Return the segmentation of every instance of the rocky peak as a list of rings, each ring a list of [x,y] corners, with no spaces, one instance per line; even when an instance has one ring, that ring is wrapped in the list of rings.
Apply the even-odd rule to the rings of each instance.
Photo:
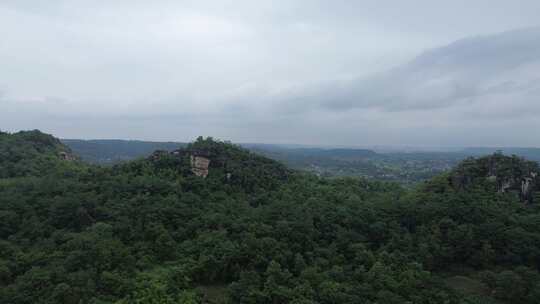
[[[241,147],[228,142],[199,137],[195,142],[189,144],[185,147],[171,152],[163,151],[157,151],[148,158],[158,169],[174,169],[183,175],[193,175],[202,178],[210,179],[227,183],[241,187],[247,192],[251,192],[260,191],[260,189],[274,189],[286,181],[293,177],[293,172],[280,163],[252,152]]]
[[[60,159],[64,160],[65,161],[72,161],[76,160],[76,158],[72,153],[64,151],[60,151],[59,154]]]
[[[148,158],[148,160],[155,162],[168,157],[174,159],[180,160],[185,159],[189,159],[190,170],[194,175],[205,178],[209,175],[210,158],[209,153],[203,150],[189,149],[178,149],[170,152],[163,150],[158,150],[153,153]]]
[[[210,159],[207,158],[203,156],[191,154],[190,157],[191,171],[197,176],[205,178],[208,176],[209,171]]]
[[[61,161],[75,161],[77,158],[68,147],[62,144],[60,140],[48,134],[43,133],[37,130],[32,131],[22,131],[15,133],[0,133],[0,165],[0,178],[4,178],[28,176],[41,176],[57,172],[57,170],[63,170],[65,163]]]
[[[536,191],[540,190],[540,178],[537,177],[540,170],[538,163],[526,160],[516,156],[507,156],[500,153],[496,153],[492,155],[480,158],[470,158],[464,161],[455,169],[451,173],[449,180],[450,184],[457,190],[466,190],[475,183],[485,181],[495,185],[496,191],[500,193],[517,193],[521,201],[525,203],[533,203]]]

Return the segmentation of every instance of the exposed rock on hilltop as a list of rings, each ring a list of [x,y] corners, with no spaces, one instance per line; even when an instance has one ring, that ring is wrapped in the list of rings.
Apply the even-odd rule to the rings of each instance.
[[[199,176],[204,178],[208,177],[210,160],[207,158],[203,156],[199,155],[191,155],[190,158],[191,169],[193,173],[197,176]]]
[[[450,185],[457,190],[466,190],[473,186],[480,183],[484,183],[490,186],[494,186],[496,191],[500,193],[516,193],[521,201],[525,203],[531,203],[535,200],[535,196],[540,187],[540,178],[538,175],[540,171],[538,163],[526,160],[516,156],[506,156],[501,153],[495,153],[495,154],[477,159],[473,158],[467,159],[451,172],[449,179]]]
[[[283,164],[251,152],[238,146],[225,142],[217,141],[210,138],[205,138],[199,137],[196,141],[183,148],[169,152],[160,150],[153,153],[148,159],[156,168],[169,169],[174,168],[184,174],[189,174],[204,178],[217,179],[225,181],[233,185],[239,185],[249,191],[254,191],[259,188],[270,188],[291,177],[292,171],[286,168]]]

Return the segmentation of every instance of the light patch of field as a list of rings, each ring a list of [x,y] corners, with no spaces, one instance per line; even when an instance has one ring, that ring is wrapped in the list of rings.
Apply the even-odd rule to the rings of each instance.
[[[212,304],[225,304],[227,303],[226,298],[227,300],[228,286],[226,285],[210,285],[206,286],[201,286],[197,287],[197,290],[203,293],[204,297],[205,303]]]
[[[445,284],[452,289],[463,295],[467,299],[465,303],[486,304],[500,304],[503,303],[495,299],[490,296],[490,290],[481,282],[470,277],[461,275],[454,275],[444,279]]]

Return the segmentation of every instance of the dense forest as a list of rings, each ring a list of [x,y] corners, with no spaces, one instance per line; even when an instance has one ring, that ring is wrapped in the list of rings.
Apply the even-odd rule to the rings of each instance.
[[[395,183],[348,177],[329,179],[293,170],[280,163],[232,144],[208,138],[201,138],[175,151],[158,151],[147,157],[107,167],[84,163],[56,138],[38,131],[0,134],[0,303],[20,304],[41,303],[272,303],[378,303],[382,304],[423,303],[537,303],[540,296],[540,212],[537,190],[540,186],[538,163],[499,153],[484,157],[467,159],[453,169],[411,189]],[[203,177],[194,169],[198,157],[210,162]]]

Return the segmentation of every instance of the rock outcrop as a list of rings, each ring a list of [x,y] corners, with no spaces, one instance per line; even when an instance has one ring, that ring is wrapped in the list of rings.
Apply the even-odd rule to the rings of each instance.
[[[194,175],[205,178],[207,177],[209,173],[210,159],[208,153],[204,152],[205,151],[193,150],[180,149],[169,152],[164,150],[158,150],[153,153],[148,158],[148,160],[155,162],[159,161],[165,158],[171,158],[182,163],[189,160],[189,169]]]
[[[210,159],[207,158],[202,156],[192,154],[190,157],[191,171],[197,176],[205,178],[208,176],[209,171]]]
[[[538,163],[525,160],[516,156],[506,156],[501,153],[495,153],[495,154],[477,159],[471,158],[464,161],[455,169],[450,173],[449,182],[454,189],[459,190],[466,190],[476,183],[486,182],[489,184],[494,185],[498,193],[516,193],[522,202],[529,204],[535,200],[536,192],[540,190],[540,178],[537,177],[540,170]]]
[[[62,150],[59,154],[60,158],[63,160],[68,161],[72,161],[76,160],[76,157],[74,156],[70,153],[63,151]]]
[[[158,170],[167,170],[167,174],[171,170],[175,170],[177,174],[184,176],[192,176],[217,182],[221,182],[241,188],[247,193],[259,192],[263,189],[275,189],[294,177],[294,173],[282,164],[227,142],[216,141],[211,138],[200,138],[182,148],[171,152],[167,151],[157,151],[146,159]]]

